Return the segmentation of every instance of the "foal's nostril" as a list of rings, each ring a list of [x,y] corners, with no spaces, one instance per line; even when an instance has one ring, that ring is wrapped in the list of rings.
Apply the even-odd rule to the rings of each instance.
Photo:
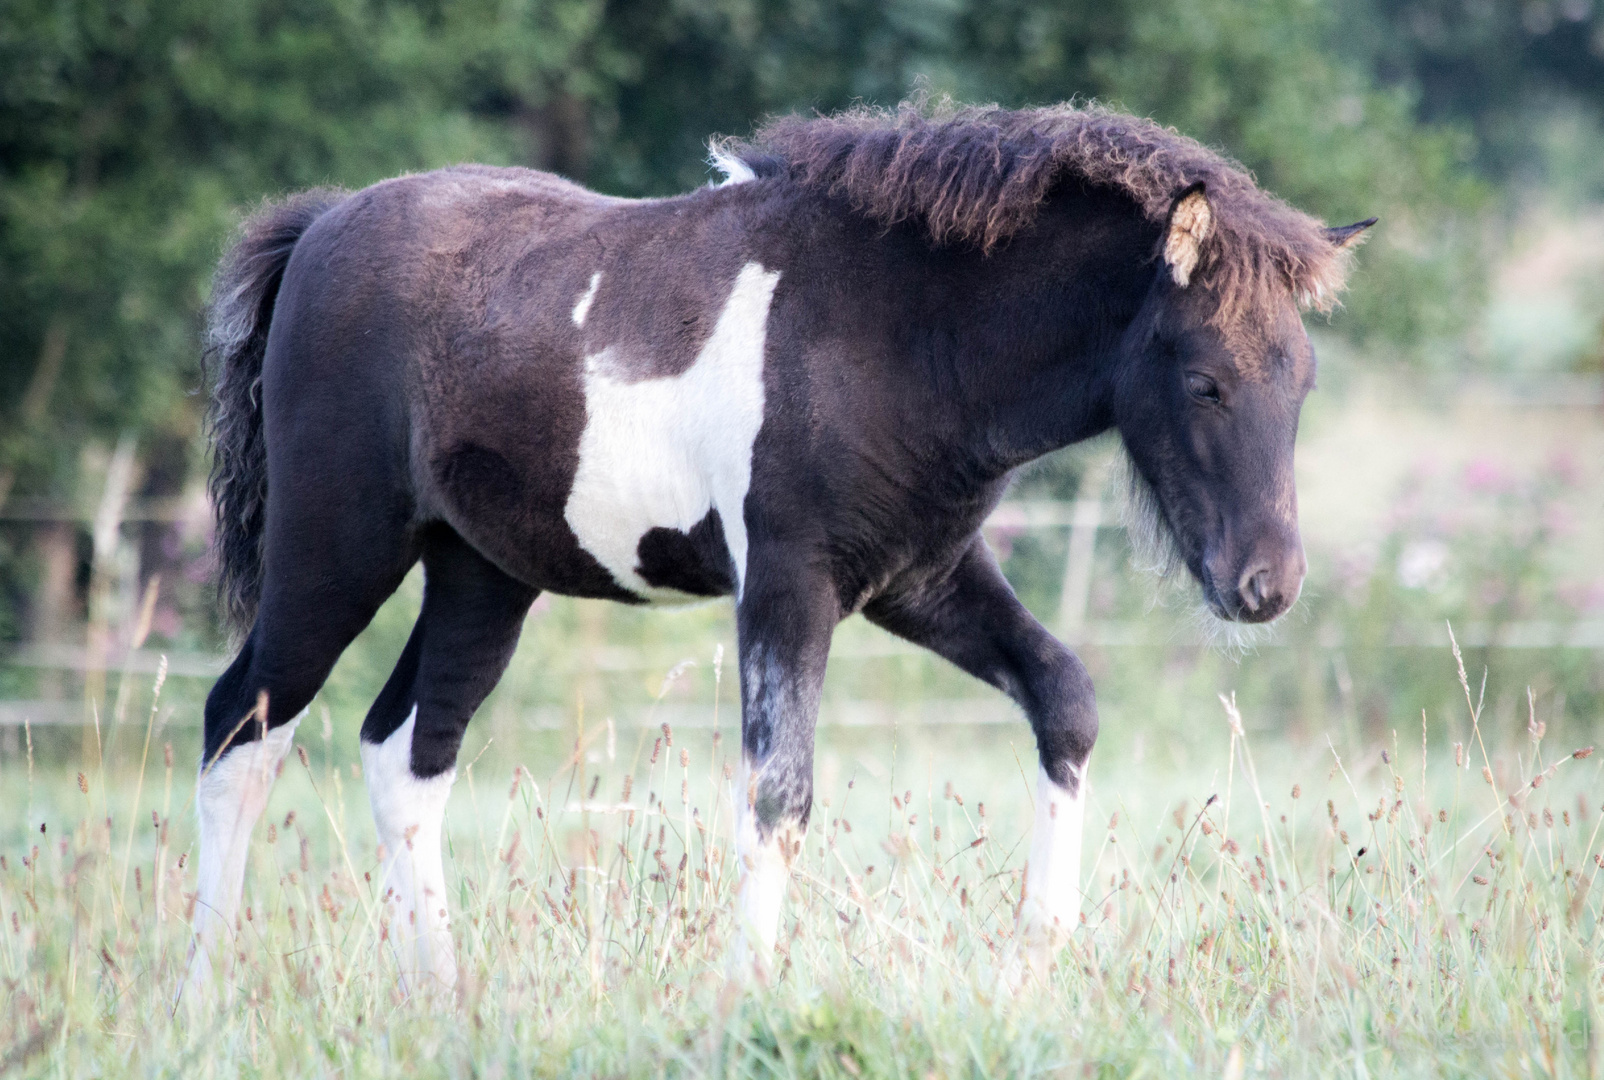
[[[1239,594],[1245,608],[1251,612],[1257,612],[1265,603],[1268,598],[1271,587],[1271,570],[1267,567],[1251,567],[1244,573],[1239,586]]]

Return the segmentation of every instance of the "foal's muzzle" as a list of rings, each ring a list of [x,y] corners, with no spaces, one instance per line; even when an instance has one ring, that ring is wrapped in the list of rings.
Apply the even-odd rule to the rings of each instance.
[[[1205,560],[1204,595],[1215,615],[1225,620],[1247,623],[1271,622],[1290,608],[1299,595],[1307,566],[1301,542],[1294,534],[1266,536],[1250,548],[1245,558],[1220,557],[1223,552]]]

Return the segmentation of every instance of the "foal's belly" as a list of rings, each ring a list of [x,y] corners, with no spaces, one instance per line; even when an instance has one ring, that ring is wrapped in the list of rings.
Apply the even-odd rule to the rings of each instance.
[[[563,516],[578,542],[624,589],[650,603],[674,604],[742,591],[748,547],[743,508],[751,477],[752,453],[764,411],[763,361],[768,312],[779,273],[750,262],[741,269],[711,333],[688,369],[668,377],[639,378],[630,347],[611,344],[584,359],[585,426],[580,437],[577,466]],[[583,324],[590,305],[582,295],[574,308],[574,322]]]

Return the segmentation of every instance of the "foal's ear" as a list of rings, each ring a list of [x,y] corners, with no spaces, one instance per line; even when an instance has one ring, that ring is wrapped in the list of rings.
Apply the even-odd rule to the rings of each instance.
[[[1365,220],[1351,225],[1340,227],[1327,227],[1324,231],[1326,238],[1336,247],[1340,249],[1352,248],[1361,242],[1364,233],[1379,220],[1375,216]]]
[[[1175,284],[1183,288],[1188,285],[1201,257],[1201,248],[1213,231],[1214,220],[1213,212],[1207,197],[1205,183],[1198,180],[1177,195],[1170,211],[1163,251],[1163,256]]]

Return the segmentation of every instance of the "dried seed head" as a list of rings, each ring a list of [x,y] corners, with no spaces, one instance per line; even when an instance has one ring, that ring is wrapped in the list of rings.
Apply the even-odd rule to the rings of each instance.
[[[88,787],[86,777],[82,771],[77,774],[77,783],[80,790],[83,794],[88,794]]]
[[[682,748],[680,755],[680,764],[682,769],[688,767],[688,763],[689,757],[687,749]]]
[[[1493,775],[1489,767],[1484,766],[1482,770],[1482,775],[1485,782],[1491,787],[1494,783]]]
[[[661,726],[663,738],[668,747],[672,748],[672,734],[670,725],[665,721]]]
[[[171,742],[164,743],[164,763],[165,767],[170,769],[173,765],[173,752]]]
[[[1593,753],[1594,748],[1590,746],[1585,748],[1579,749],[1572,754],[1573,758],[1580,760],[1586,759]]]
[[[1448,819],[1448,814],[1446,809],[1440,809],[1437,816],[1439,823],[1446,823]]]
[[[1291,791],[1291,797],[1295,800],[1300,798],[1301,794],[1301,788],[1299,784],[1294,784]]]
[[[1381,751],[1381,759],[1384,764],[1391,764],[1391,759],[1389,751],[1384,748]]]

